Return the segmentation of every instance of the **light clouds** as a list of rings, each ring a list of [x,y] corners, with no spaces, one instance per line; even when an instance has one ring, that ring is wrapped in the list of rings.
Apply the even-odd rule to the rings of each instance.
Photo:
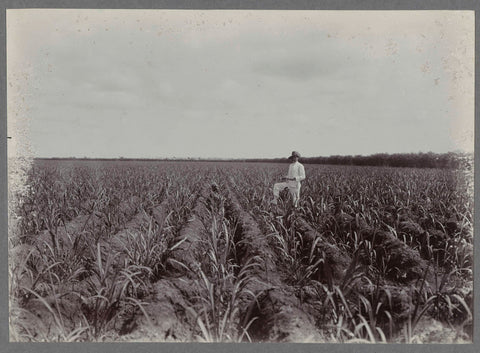
[[[466,12],[402,12],[242,11],[9,10],[7,15],[9,102],[9,134],[15,135],[16,125],[27,131],[36,156],[143,157],[279,157],[293,149],[300,150],[303,155],[361,154],[427,151],[444,152],[455,149],[473,150],[473,14]],[[22,98],[29,109],[13,117]],[[28,82],[16,79],[26,72],[30,75]]]

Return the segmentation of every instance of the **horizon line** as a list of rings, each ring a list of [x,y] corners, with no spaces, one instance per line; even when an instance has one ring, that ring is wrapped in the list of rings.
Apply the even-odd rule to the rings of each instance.
[[[90,157],[84,156],[80,157],[74,156],[63,157],[53,156],[47,157],[43,156],[30,157],[33,159],[60,159],[67,160],[71,159],[90,160],[169,160],[173,161],[178,160],[220,160],[224,161],[243,160],[277,160],[288,159],[288,157],[174,157],[176,156],[168,157],[126,157],[122,156],[112,157]],[[440,155],[438,156],[451,154],[464,155],[473,155],[474,152],[455,150],[456,151],[440,152],[431,152],[433,151],[425,152],[420,151],[418,152],[394,152],[396,153],[379,152],[365,155],[363,154],[339,154],[324,156],[326,155],[308,156],[303,156],[299,159],[327,158],[336,157],[367,157],[383,155],[391,156],[400,155],[423,155],[427,154]],[[11,158],[23,157],[21,156],[12,156]]]

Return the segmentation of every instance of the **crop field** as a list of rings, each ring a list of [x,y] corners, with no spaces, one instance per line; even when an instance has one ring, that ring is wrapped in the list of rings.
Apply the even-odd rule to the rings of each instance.
[[[277,207],[271,206],[272,186],[287,172],[287,164],[224,162],[34,161],[21,192],[9,187],[9,261],[10,341],[88,341],[325,342],[452,343],[471,342],[473,319],[473,180],[459,170],[305,165],[307,178],[302,184],[300,206],[293,210],[288,192],[282,194]]]

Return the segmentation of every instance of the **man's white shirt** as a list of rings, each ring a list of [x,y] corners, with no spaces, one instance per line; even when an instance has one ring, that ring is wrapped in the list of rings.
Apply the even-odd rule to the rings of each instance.
[[[287,177],[290,178],[295,178],[295,181],[290,181],[288,182],[296,185],[299,185],[301,181],[305,179],[305,170],[303,165],[297,161],[291,164],[290,164]]]

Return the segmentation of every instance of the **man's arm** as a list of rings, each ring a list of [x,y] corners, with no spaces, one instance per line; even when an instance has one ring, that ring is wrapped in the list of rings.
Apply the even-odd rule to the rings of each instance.
[[[305,175],[305,170],[303,165],[300,165],[299,168],[298,173],[299,171],[299,176],[295,178],[297,179],[295,180],[301,181],[305,180],[306,176]]]
[[[288,172],[286,176],[284,177],[283,178],[283,179],[288,180],[295,180],[294,176],[292,179],[293,174],[292,167],[292,165],[289,165]]]

